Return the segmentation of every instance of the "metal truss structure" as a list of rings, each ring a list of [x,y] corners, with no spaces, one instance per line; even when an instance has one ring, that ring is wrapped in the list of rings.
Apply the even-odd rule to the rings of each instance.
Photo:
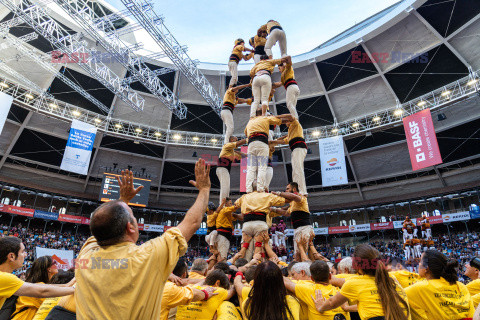
[[[175,69],[168,68],[164,67],[166,68],[156,69],[151,72],[158,76],[161,75],[173,72],[175,72]],[[134,76],[129,76],[131,77],[124,78],[123,81],[127,84],[134,83],[132,82],[138,81],[136,77]]]
[[[76,54],[84,57],[88,57],[91,50],[84,44],[77,39],[79,35],[72,35],[56,21],[50,17],[48,10],[32,3],[27,0],[20,0],[17,6],[15,1],[7,0],[0,0],[2,4],[46,39],[56,48],[64,53],[72,56]],[[82,69],[116,95],[133,108],[138,111],[142,110],[145,102],[143,98],[129,86],[125,86],[120,78],[104,64],[100,61],[95,61],[86,58],[86,62],[77,64]]]
[[[109,108],[95,98],[91,95],[84,89],[73,81],[60,72],[50,64],[46,62],[38,55],[32,50],[24,46],[25,41],[21,41],[7,32],[3,33],[0,30],[0,36],[3,36],[8,42],[25,55],[29,57],[43,68],[49,72],[54,75],[85,98],[107,114],[109,113]]]
[[[3,83],[7,84],[8,88],[0,86],[0,90],[13,96],[15,102],[24,107],[49,116],[57,118],[63,121],[70,122],[75,119],[97,126],[98,130],[110,135],[153,144],[165,145],[170,144],[174,145],[193,146],[215,149],[221,149],[223,141],[223,136],[214,134],[167,130],[101,115],[54,99],[50,96],[46,96],[41,88],[36,88],[38,97],[28,98],[24,95],[36,87],[25,88],[8,79],[4,79]],[[401,123],[403,117],[425,109],[437,110],[445,108],[463,100],[471,98],[480,92],[480,81],[476,72],[472,72],[472,74],[453,83],[395,108],[387,109],[381,113],[366,115],[361,119],[339,123],[335,126],[325,126],[303,130],[307,143],[316,143],[318,139],[336,135],[351,136],[357,135],[371,131],[382,130]]]
[[[34,40],[38,38],[38,34],[34,32],[27,34],[18,38],[18,41],[22,43],[25,43]],[[6,49],[15,45],[14,43],[10,42],[5,42],[1,44],[0,45],[0,50]],[[2,35],[6,40],[6,36],[5,33],[8,33],[8,29],[3,29],[1,26],[0,28],[0,35]]]
[[[91,7],[86,0],[53,0],[58,5],[96,41],[113,57],[127,69],[135,80],[140,82],[143,85],[157,98],[180,119],[186,119],[187,108],[173,93],[144,62],[142,58],[138,57],[130,47],[120,39],[110,18],[102,19]],[[123,84],[128,85],[134,81],[128,82],[124,81]]]
[[[0,70],[14,78],[21,83],[26,87],[31,89],[21,88],[18,86],[11,83],[13,82],[6,79],[2,80],[1,86],[5,93],[9,94],[10,90],[8,89],[18,87],[16,88],[14,97],[17,101],[21,101],[28,102],[32,103],[32,107],[38,108],[37,101],[32,100],[36,97],[31,93],[35,93],[39,96],[54,102],[55,99],[52,95],[36,84],[5,64],[1,59],[0,62]]]
[[[218,94],[206,78],[197,67],[196,63],[192,61],[186,52],[174,37],[165,25],[162,18],[151,9],[145,10],[146,3],[141,0],[122,0],[122,2],[135,18],[141,26],[145,29],[182,74],[184,75],[193,86],[202,96],[210,106],[214,109],[217,114],[220,114],[222,101]]]

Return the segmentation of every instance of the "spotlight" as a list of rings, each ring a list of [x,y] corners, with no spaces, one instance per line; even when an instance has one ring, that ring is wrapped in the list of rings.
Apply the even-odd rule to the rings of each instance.
[[[451,91],[449,90],[445,90],[447,91],[443,91],[441,94],[442,97],[445,97],[451,94]]]
[[[356,122],[352,124],[352,127],[356,128],[359,127],[360,124],[357,122]]]
[[[173,137],[174,140],[180,140],[181,138],[182,137],[178,134],[175,134]]]
[[[477,80],[479,79],[474,79],[470,80],[467,84],[467,85],[472,86],[479,81]]]
[[[312,136],[317,137],[320,135],[320,131],[313,131],[312,134]]]
[[[134,130],[138,133],[141,133],[142,131],[142,129],[141,128],[137,128]]]
[[[8,84],[4,82],[0,82],[0,86],[6,89],[10,87],[9,86]]]
[[[446,115],[443,113],[439,113],[437,116],[437,120],[439,121],[443,121],[443,120],[447,119]]]
[[[198,141],[199,139],[199,138],[195,136],[195,137],[192,138],[193,141]]]
[[[26,94],[25,95],[26,98],[31,100],[35,98],[34,97],[32,94],[28,93]]]
[[[101,119],[97,118],[96,118],[93,120],[97,123],[100,123],[101,121]]]
[[[421,107],[426,105],[428,103],[426,101],[422,100],[423,101],[419,101],[417,105],[417,106]]]
[[[381,120],[379,116],[375,116],[372,120],[375,122],[379,122]]]
[[[56,108],[59,106],[55,105],[57,104],[51,103],[48,105],[52,108]]]
[[[334,128],[330,131],[333,133],[337,133],[339,131],[338,128]]]
[[[216,143],[218,140],[214,138],[212,139],[211,140],[212,143]]]
[[[116,125],[115,123],[115,128],[119,129],[122,128],[122,125],[118,123]]]
[[[161,135],[161,133],[160,132],[156,132],[153,134],[157,137],[160,137]]]
[[[79,111],[75,110],[73,112],[72,110],[72,115],[76,117],[80,116],[81,114]]]
[[[394,115],[398,117],[402,115],[404,111],[402,110],[404,109],[397,109],[394,111]]]

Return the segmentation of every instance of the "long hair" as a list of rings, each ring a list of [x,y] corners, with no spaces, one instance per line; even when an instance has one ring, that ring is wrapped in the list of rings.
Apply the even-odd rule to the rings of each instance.
[[[396,290],[396,284],[392,278],[389,275],[384,264],[380,259],[380,252],[368,244],[360,244],[355,248],[354,255],[354,264],[356,265],[356,269],[361,269],[365,275],[375,276],[375,283],[377,287],[380,300],[385,316],[385,320],[407,320],[408,316],[404,312],[402,306],[410,313],[408,304],[398,293]]]
[[[254,278],[254,284],[252,289],[249,294],[245,304],[245,313],[248,320],[287,320],[293,317],[292,313],[288,306],[286,297],[287,293],[283,280],[282,274],[278,266],[269,260],[260,264],[256,268]]]
[[[422,265],[428,268],[432,274],[433,278],[438,279],[442,277],[446,280],[452,285],[458,281],[457,267],[458,269],[458,261],[452,259],[448,259],[445,255],[437,251],[431,250],[426,250],[422,258]]]
[[[34,261],[30,269],[30,271],[27,275],[25,281],[28,282],[33,283],[37,283],[42,282],[46,284],[49,283],[48,270],[48,268],[52,266],[53,262],[52,257],[50,256],[42,256]]]

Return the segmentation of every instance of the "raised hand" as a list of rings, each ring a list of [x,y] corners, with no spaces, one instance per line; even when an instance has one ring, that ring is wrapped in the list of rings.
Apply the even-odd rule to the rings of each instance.
[[[204,159],[200,159],[196,162],[195,167],[195,180],[190,180],[189,183],[196,187],[199,191],[205,190],[209,191],[211,186],[210,177],[209,178],[210,170],[210,165],[205,165],[205,161]]]
[[[135,196],[139,191],[143,189],[142,185],[135,189],[134,187],[133,180],[133,172],[127,169],[128,170],[122,170],[121,174],[121,178],[120,176],[116,176],[118,183],[120,187],[120,196],[119,200],[123,201],[128,204]]]

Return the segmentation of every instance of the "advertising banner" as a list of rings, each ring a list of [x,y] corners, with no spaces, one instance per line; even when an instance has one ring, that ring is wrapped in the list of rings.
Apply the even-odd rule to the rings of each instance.
[[[393,229],[393,222],[385,222],[381,223],[371,223],[371,230],[384,230]]]
[[[353,233],[358,232],[367,232],[371,230],[371,227],[369,223],[368,224],[364,224],[354,225],[349,226],[349,232]]]
[[[69,136],[60,168],[63,170],[85,175],[87,175],[92,151],[97,129],[95,126],[76,120],[72,120],[72,123]]]
[[[328,227],[323,227],[325,228],[314,228],[314,231],[315,235],[328,235]]]
[[[458,221],[463,221],[470,220],[470,213],[468,212],[462,212],[460,213],[455,213],[442,215],[443,221],[445,223],[453,222]]]
[[[328,233],[331,234],[348,233],[349,231],[349,227],[347,226],[338,226],[336,227],[329,227],[328,229]]]
[[[118,183],[117,177],[122,177],[118,174],[108,173],[104,173],[101,187],[99,197],[99,201],[106,202],[119,199],[120,195],[120,187]],[[135,206],[146,207],[148,204],[149,195],[150,191],[151,180],[147,179],[133,177],[133,182],[134,188],[138,188],[140,186],[144,186],[133,198],[128,204],[131,206]]]
[[[68,270],[73,264],[74,266],[74,251],[72,250],[67,250],[49,249],[40,247],[36,247],[35,250],[37,260],[39,257],[46,256],[51,256],[53,260],[57,262],[57,265],[58,269]]]
[[[163,225],[145,224],[144,225],[144,231],[153,232],[163,233],[165,229]]]
[[[241,236],[242,234],[242,229],[234,229],[233,234],[235,236]]]
[[[58,221],[74,223],[81,224],[82,222],[82,217],[80,216],[75,216],[63,214],[60,214],[58,217]]]
[[[429,223],[432,224],[436,224],[443,223],[444,221],[442,216],[429,216]],[[415,224],[420,227],[421,223],[422,218],[413,219],[415,220],[413,221],[417,223]]]
[[[13,97],[5,93],[1,92],[0,93],[0,134],[1,134],[5,123],[9,112],[13,101]]]
[[[470,206],[470,211],[471,219],[475,219],[480,218],[480,207],[478,205],[474,205],[474,204]]]
[[[319,145],[320,159],[322,182],[322,186],[332,186],[336,185],[347,184],[348,182],[345,157],[343,140],[342,136],[331,137],[323,139],[319,139]]]
[[[195,234],[200,235],[206,235],[207,233],[207,228],[199,228],[196,232]]]
[[[90,224],[90,218],[82,217],[82,222],[80,223],[88,225]]]
[[[240,168],[240,192],[246,192],[246,183],[247,167],[248,159],[249,158],[245,157],[241,159]],[[248,150],[248,146],[242,146],[241,148],[241,152],[247,154]]]
[[[443,162],[440,152],[431,115],[430,109],[426,109],[404,118],[403,122],[413,171],[439,164]]]
[[[285,229],[284,235],[285,234],[287,236],[293,236],[294,234],[294,229]]]
[[[393,221],[393,223],[394,229],[399,229],[403,228],[403,226],[404,220],[400,220],[396,221]],[[412,221],[414,225],[418,226],[419,224],[418,222],[417,224],[417,219],[413,219],[410,221]]]
[[[34,218],[36,218],[48,220],[58,220],[59,213],[42,211],[43,210],[35,210],[34,213]]]
[[[34,209],[24,208],[10,205],[0,204],[0,211],[3,212],[8,213],[25,216],[32,217],[34,216]]]

